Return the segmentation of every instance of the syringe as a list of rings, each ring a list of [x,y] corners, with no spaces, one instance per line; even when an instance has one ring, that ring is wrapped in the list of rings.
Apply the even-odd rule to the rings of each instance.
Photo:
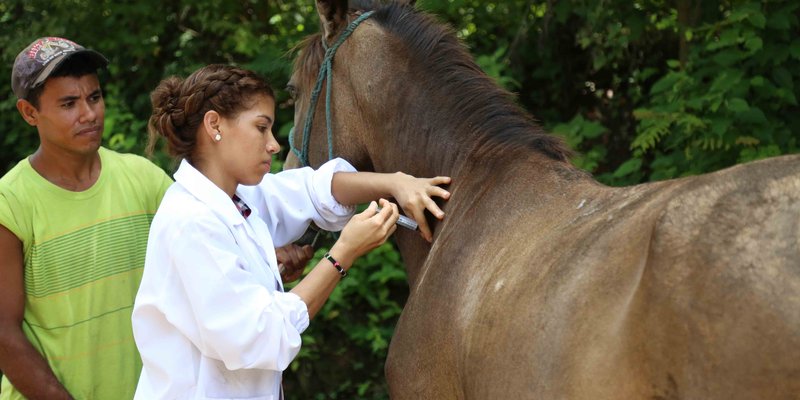
[[[398,221],[395,223],[400,226],[408,229],[413,231],[418,229],[418,225],[416,221],[410,218],[403,215],[400,215]],[[381,207],[377,207],[376,213],[381,211]]]

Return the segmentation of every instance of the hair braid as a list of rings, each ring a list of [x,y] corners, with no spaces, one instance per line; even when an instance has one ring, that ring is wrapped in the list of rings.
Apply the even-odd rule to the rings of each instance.
[[[206,113],[212,110],[227,118],[234,118],[241,112],[251,106],[256,95],[264,95],[274,98],[274,93],[268,84],[253,72],[231,66],[212,64],[198,70],[186,79],[170,77],[162,81],[151,94],[153,109],[148,125],[149,137],[147,150],[151,155],[159,137],[167,138],[168,153],[174,157],[191,159],[197,143],[197,133]]]

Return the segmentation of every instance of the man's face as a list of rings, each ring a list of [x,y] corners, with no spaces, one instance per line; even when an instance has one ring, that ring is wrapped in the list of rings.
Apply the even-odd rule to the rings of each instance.
[[[96,152],[100,145],[104,126],[104,117],[105,107],[98,79],[95,74],[89,74],[81,77],[61,77],[49,78],[46,82],[40,97],[38,109],[31,110],[28,116],[23,115],[30,124],[37,127],[40,135],[42,147],[84,155]]]

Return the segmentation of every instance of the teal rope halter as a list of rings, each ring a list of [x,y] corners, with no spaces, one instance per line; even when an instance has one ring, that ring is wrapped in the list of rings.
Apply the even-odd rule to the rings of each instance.
[[[375,11],[370,11],[361,15],[349,24],[346,29],[342,32],[333,45],[329,48],[323,36],[322,41],[325,53],[315,85],[311,95],[311,100],[304,127],[301,149],[299,151],[294,144],[294,128],[290,131],[289,138],[290,146],[292,151],[298,158],[302,166],[309,166],[308,154],[309,140],[315,108],[322,88],[322,83],[327,80],[326,85],[326,115],[328,154],[329,159],[333,159],[332,129],[331,118],[332,66],[333,59],[337,50],[354,31],[360,24],[372,15]]]

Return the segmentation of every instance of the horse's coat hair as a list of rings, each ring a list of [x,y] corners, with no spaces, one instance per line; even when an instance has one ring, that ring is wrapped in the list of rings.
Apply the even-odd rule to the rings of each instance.
[[[785,156],[734,167],[708,175],[620,188],[605,187],[568,163],[569,152],[560,140],[547,134],[477,67],[449,29],[406,5],[388,5],[362,24],[339,50],[334,60],[332,102],[335,153],[351,161],[358,168],[386,172],[401,170],[419,176],[449,175],[453,178],[444,221],[436,224],[432,246],[410,232],[397,231],[397,242],[407,268],[411,291],[391,344],[386,370],[393,399],[799,399],[800,387],[800,156]],[[314,36],[301,47],[291,84],[297,88],[295,126],[302,127],[322,54],[320,36]],[[317,105],[308,156],[313,166],[327,159],[323,105]],[[334,37],[349,21],[329,17],[340,3],[317,0],[326,37]]]

